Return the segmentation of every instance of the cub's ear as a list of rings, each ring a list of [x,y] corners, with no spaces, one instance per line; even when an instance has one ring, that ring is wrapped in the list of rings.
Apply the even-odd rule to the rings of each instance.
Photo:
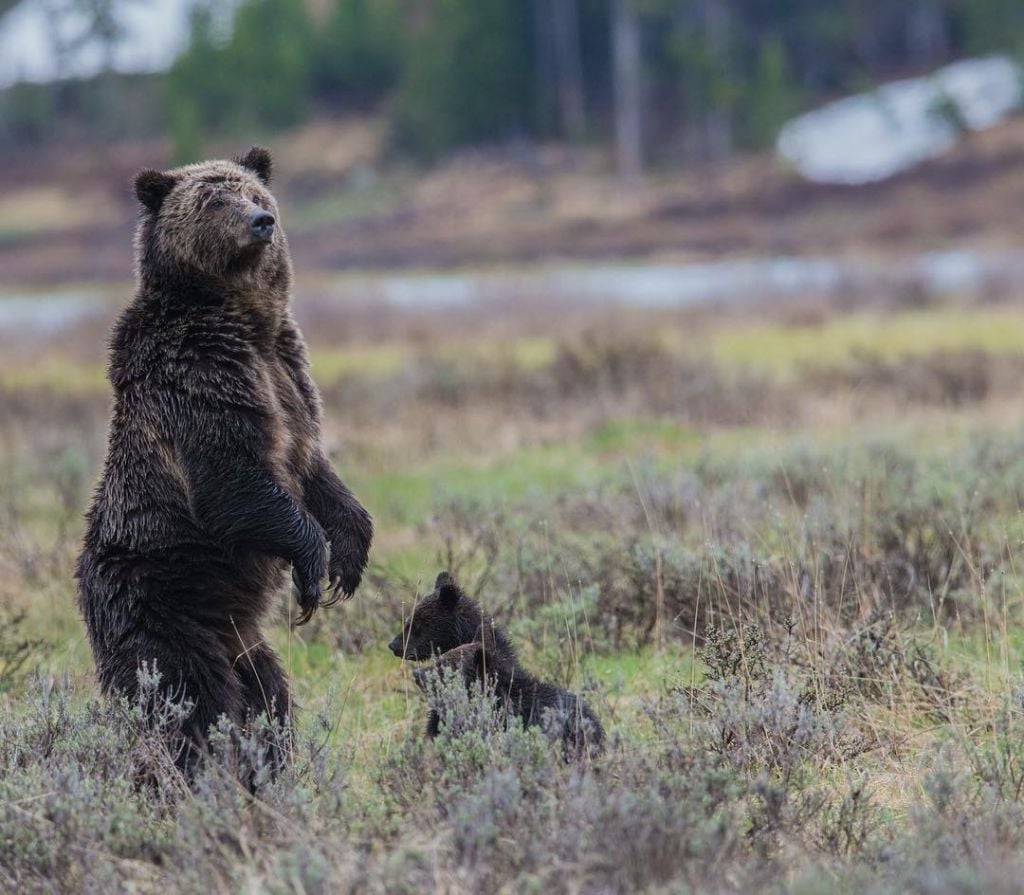
[[[139,201],[148,209],[153,212],[158,212],[164,200],[178,182],[175,176],[152,169],[146,169],[137,174],[134,183],[135,194]]]
[[[272,171],[272,162],[269,150],[260,146],[253,146],[245,155],[234,159],[237,164],[255,173],[264,184],[269,184]]]
[[[461,590],[449,573],[443,572],[439,574],[435,583],[435,589],[438,594],[441,606],[446,609],[454,609],[463,594]]]

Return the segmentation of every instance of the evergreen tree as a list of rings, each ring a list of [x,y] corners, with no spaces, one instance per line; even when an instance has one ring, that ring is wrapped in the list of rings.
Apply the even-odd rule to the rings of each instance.
[[[200,6],[192,11],[189,47],[176,62],[168,74],[165,92],[168,123],[172,146],[172,155],[175,162],[181,164],[199,159],[203,152],[203,133],[223,124],[231,106],[232,99],[224,62],[224,49],[214,40],[213,15],[210,7]]]
[[[318,94],[329,100],[361,103],[378,98],[394,85],[401,67],[403,48],[400,8],[396,0],[334,0],[316,50],[314,80]]]
[[[525,130],[533,103],[528,11],[520,0],[433,0],[424,23],[409,40],[406,64],[399,84],[395,134],[398,145],[420,156],[431,157],[458,146],[496,140]]]
[[[241,129],[286,127],[300,122],[309,110],[311,95],[311,68],[308,54],[313,32],[303,0],[244,0],[235,14],[229,39],[224,43],[216,40],[213,7],[201,4],[193,12],[190,48],[178,59],[168,76],[166,102],[175,153],[179,158],[187,158],[201,148],[201,134],[210,131],[236,131]]]
[[[301,123],[314,106],[341,110],[385,102],[397,144],[422,158],[512,136],[603,139],[628,171],[674,158],[726,158],[734,147],[767,146],[780,123],[803,105],[975,53],[1024,52],[1024,2],[1020,0],[532,0],[319,0],[197,0],[189,46],[163,81],[165,116],[179,162],[201,156],[206,134],[279,129]],[[85,83],[60,85],[47,95],[28,87],[9,91],[0,101],[5,120],[0,139],[13,143],[47,139],[70,109],[97,134],[132,136],[119,129],[125,121],[140,134],[140,116],[123,114],[127,79],[110,71]],[[56,20],[73,12],[83,24],[82,40],[111,63],[123,31],[123,10],[143,0],[54,0],[48,3],[58,60],[69,55],[79,38],[66,36]],[[307,8],[323,11],[315,25]]]
[[[800,92],[792,77],[784,46],[780,38],[773,36],[763,43],[748,87],[744,92],[744,143],[755,148],[771,145],[783,123],[799,111],[801,100]]]
[[[309,111],[311,95],[311,72],[310,49],[313,42],[313,31],[304,0],[245,0],[238,9],[230,42],[226,48],[223,61],[229,92],[235,104],[235,123],[247,126],[286,127],[300,122]]]

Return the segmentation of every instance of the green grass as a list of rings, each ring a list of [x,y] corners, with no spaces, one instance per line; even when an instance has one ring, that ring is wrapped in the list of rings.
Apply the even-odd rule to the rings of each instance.
[[[684,331],[659,331],[658,338],[672,353],[709,357],[726,368],[738,367],[788,381],[810,366],[842,366],[861,353],[889,360],[935,352],[976,349],[998,355],[1024,352],[1024,311],[1014,308],[955,308],[951,307],[885,314],[863,313],[832,317],[818,326],[768,321],[717,328],[697,340]],[[505,337],[479,336],[467,343],[463,338],[433,339],[428,350],[413,343],[389,342],[338,347],[314,343],[311,352],[312,372],[317,381],[326,387],[353,375],[373,380],[397,375],[420,355],[466,370],[498,365],[526,372],[545,368],[555,359],[559,345],[555,337],[530,335]],[[71,393],[107,391],[104,361],[76,361],[56,353],[37,358],[0,368],[0,386],[15,389],[50,388]]]
[[[379,471],[345,470],[347,480],[367,504],[373,507],[381,529],[424,523],[437,503],[455,498],[475,500],[488,505],[512,504],[528,500],[541,501],[569,492],[581,492],[630,475],[637,464],[663,470],[694,462],[705,452],[724,458],[764,452],[767,446],[785,441],[779,433],[764,429],[734,429],[705,434],[669,421],[631,420],[625,419],[605,424],[584,440],[539,445],[483,457],[460,453],[412,464],[406,469]]]
[[[638,447],[649,451],[684,450],[690,452],[701,445],[705,436],[693,428],[680,425],[670,420],[633,420],[621,419],[607,423],[589,435],[585,443],[585,450],[603,453],[634,452]]]
[[[317,382],[323,385],[332,384],[345,377],[357,374],[362,376],[381,377],[395,374],[401,370],[407,359],[407,351],[400,345],[372,345],[370,346],[346,346],[342,348],[315,347],[310,353],[310,361],[312,374]]]
[[[412,344],[394,343],[380,343],[368,345],[346,345],[342,347],[315,346],[310,353],[311,367],[314,378],[322,385],[333,384],[346,377],[382,378],[398,374],[419,356],[453,365],[466,371],[473,367],[485,369],[500,364],[523,372],[545,368],[554,359],[557,347],[554,340],[538,337],[528,337],[509,341],[487,338],[475,339],[468,345],[457,339],[436,342],[430,346],[429,355],[422,349]]]
[[[949,308],[902,312],[836,316],[819,325],[765,321],[718,328],[696,340],[685,331],[661,331],[656,336],[668,351],[683,355],[708,356],[726,368],[738,367],[785,379],[793,378],[808,366],[843,366],[862,353],[890,360],[942,351],[977,350],[999,355],[1024,352],[1024,312],[1016,308]],[[497,340],[481,338],[467,345],[459,341],[431,345],[432,358],[466,364],[512,363],[522,371],[542,369],[555,360],[559,342],[553,337],[531,336]],[[413,347],[396,344],[338,348],[317,347],[312,353],[314,374],[326,384],[351,373],[380,377],[398,372],[412,355]]]
[[[858,353],[867,353],[891,360],[910,355],[922,355],[942,350],[978,349],[996,354],[1019,353],[1024,349],[1024,312],[1017,308],[941,308],[890,314],[858,314],[834,317],[822,324],[805,326],[782,323],[760,323],[719,330],[713,337],[711,355],[725,365],[738,365],[780,376],[792,376],[808,365],[841,366]]]
[[[285,833],[302,842],[295,864],[324,869],[304,849],[353,847],[373,868],[382,891],[396,891],[390,865],[407,881],[425,856],[457,854],[442,872],[452,877],[464,855],[449,842],[497,828],[492,854],[503,855],[535,837],[547,848],[577,822],[595,837],[619,815],[630,824],[639,811],[646,835],[684,808],[690,812],[673,840],[707,823],[708,836],[693,839],[691,871],[713,860],[718,824],[726,825],[736,853],[812,875],[819,859],[837,872],[852,865],[886,874],[891,864],[876,857],[921,848],[910,834],[917,816],[943,817],[929,807],[932,768],[953,755],[959,776],[990,792],[989,778],[971,769],[963,755],[990,745],[1000,707],[1014,704],[1024,662],[1024,631],[1003,621],[995,599],[982,620],[934,624],[923,607],[897,634],[925,647],[939,670],[955,679],[952,719],[941,718],[905,655],[863,659],[856,669],[883,680],[878,693],[864,696],[843,664],[837,680],[824,658],[837,648],[842,661],[854,656],[871,608],[849,626],[817,631],[816,603],[798,598],[790,610],[804,615],[792,661],[780,646],[769,669],[752,673],[740,661],[728,691],[714,689],[710,666],[680,636],[657,648],[613,649],[611,636],[591,633],[580,590],[614,589],[615,578],[575,579],[567,540],[552,548],[554,597],[535,611],[516,604],[517,529],[506,530],[495,597],[528,669],[586,692],[612,739],[609,759],[594,773],[538,764],[521,745],[510,753],[526,764],[485,773],[504,753],[482,741],[423,743],[422,732],[428,708],[405,666],[385,649],[387,630],[398,631],[406,581],[430,586],[439,542],[430,515],[453,497],[485,514],[506,510],[531,529],[558,523],[562,497],[629,503],[621,492],[653,478],[672,504],[676,472],[697,484],[697,499],[682,497],[684,521],[665,522],[673,550],[748,550],[768,566],[780,557],[797,565],[814,553],[799,551],[817,513],[857,533],[859,500],[888,495],[872,444],[892,445],[896,471],[918,462],[910,494],[895,494],[884,510],[896,530],[923,497],[934,497],[933,518],[955,524],[962,492],[978,488],[992,507],[976,524],[990,524],[1016,550],[1021,519],[1013,515],[1012,489],[1023,480],[1012,442],[993,458],[998,482],[968,481],[963,450],[992,427],[961,414],[939,420],[899,420],[860,434],[834,423],[795,430],[748,427],[698,429],[671,419],[609,419],[582,435],[504,452],[477,453],[451,446],[387,465],[368,459],[341,472],[376,516],[378,531],[371,580],[354,601],[323,611],[308,629],[274,625],[268,635],[285,664],[300,711],[300,726],[340,768],[344,784],[336,802],[318,779],[300,776],[297,791],[278,802],[254,802],[240,819],[221,822],[224,800],[196,821],[185,811],[154,823],[156,831],[189,830],[180,852],[198,861],[211,854],[254,879],[291,880],[287,855],[272,870],[250,868],[250,856],[280,848],[278,827],[257,837],[268,804]],[[36,843],[67,816],[68,840],[85,853],[92,821],[110,815],[89,788],[96,781],[119,781],[120,752],[102,770],[74,771],[65,812],[32,807],[65,784],[60,769],[36,772],[35,710],[26,690],[1,697],[0,707],[25,720],[18,746],[30,771],[8,762],[22,837]],[[45,672],[70,675],[71,703],[86,717],[95,692],[89,648],[74,606],[68,556],[16,594],[32,621],[24,633],[44,635],[54,646],[44,659]],[[65,521],[54,502],[46,457],[32,455],[5,480],[20,494],[14,513],[25,530],[47,544]],[[872,830],[870,844],[847,844],[839,855],[820,846],[842,821],[841,799],[857,781],[869,781],[871,804],[858,810]],[[168,871],[157,841],[158,861],[126,844],[102,846],[143,882]],[[53,727],[57,746],[89,759],[108,730]],[[706,534],[699,517],[723,501],[743,501],[732,532]],[[985,831],[984,820],[997,809],[960,791],[953,813]],[[777,473],[785,469],[813,492],[805,505],[787,504]],[[783,827],[765,834],[763,812],[774,792],[784,793]],[[642,518],[619,540],[594,540],[615,564],[628,537],[648,537]],[[553,786],[567,801],[530,814],[527,793],[547,795]],[[792,732],[809,718],[807,752],[790,759]],[[869,564],[884,545],[860,531],[859,558]],[[929,548],[928,533],[908,538],[902,556]],[[493,890],[527,888],[532,880],[511,874]],[[356,628],[364,634],[362,649],[341,646]],[[640,597],[628,589],[619,604],[624,616]],[[526,552],[534,574],[550,558]],[[599,536],[583,521],[567,535]],[[22,842],[19,860],[30,867],[34,851]],[[825,697],[843,695],[840,710],[825,708]],[[776,697],[775,682],[787,674],[790,689]],[[113,819],[112,828],[134,830],[138,823]],[[704,701],[687,709],[691,686]],[[844,504],[850,482],[864,486]]]
[[[15,390],[48,389],[67,394],[106,393],[110,387],[106,377],[105,363],[93,363],[79,362],[66,358],[50,356],[38,359],[31,363],[0,370],[0,387]]]
[[[322,712],[332,719],[331,741],[338,747],[350,750],[356,761],[353,770],[358,776],[376,760],[363,751],[386,747],[422,730],[427,714],[426,702],[409,675],[413,665],[399,661],[382,645],[353,656],[325,649],[321,644],[306,644],[284,629],[277,629],[273,639],[294,684],[296,698],[303,709],[304,723],[311,724],[313,715]],[[684,687],[702,682],[705,673],[689,648],[672,646],[660,653],[650,648],[613,654],[583,655],[577,675],[595,679],[605,691],[602,706],[612,729],[627,729],[641,721],[644,702],[664,695],[668,687]],[[523,658],[526,666],[542,666],[547,656],[525,652]],[[335,623],[345,624],[340,612]]]
[[[614,471],[603,450],[591,448],[587,445],[556,444],[528,448],[498,457],[477,460],[464,456],[431,461],[413,470],[349,476],[353,486],[368,505],[375,507],[375,514],[383,527],[416,524],[426,520],[437,502],[452,498],[468,498],[487,503],[513,502],[591,486],[609,477]]]

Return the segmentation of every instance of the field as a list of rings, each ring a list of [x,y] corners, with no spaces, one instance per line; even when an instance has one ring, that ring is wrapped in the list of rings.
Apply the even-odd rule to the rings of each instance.
[[[294,630],[286,594],[272,636],[298,692],[301,733],[290,770],[249,793],[234,781],[238,754],[225,747],[189,793],[140,722],[140,707],[98,701],[71,575],[87,499],[102,456],[109,397],[103,375],[104,316],[75,329],[29,339],[0,336],[0,877],[0,891],[301,892],[919,891],[932,893],[1017,891],[1024,863],[1024,690],[1021,672],[1024,517],[1024,303],[1004,295],[987,300],[887,301],[864,311],[795,303],[763,311],[647,311],[523,302],[477,311],[303,308],[335,466],[377,518],[371,571],[356,597]],[[503,729],[482,705],[463,700],[458,729],[424,740],[425,706],[407,668],[384,647],[439,569],[450,568],[509,629],[530,669],[586,695],[611,735],[607,755],[586,766],[565,765],[538,730]]]

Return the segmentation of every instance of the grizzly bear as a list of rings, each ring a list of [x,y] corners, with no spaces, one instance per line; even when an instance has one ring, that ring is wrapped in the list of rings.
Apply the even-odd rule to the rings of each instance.
[[[106,460],[89,510],[83,547],[77,565],[78,595],[103,691],[135,697],[139,666],[154,663],[166,695],[187,700],[192,707],[183,732],[189,743],[183,763],[202,753],[209,726],[223,714],[237,723],[263,711],[282,724],[290,723],[291,702],[284,672],[261,630],[290,565],[302,624],[318,609],[356,591],[367,562],[372,533],[371,517],[333,471],[322,446],[320,397],[310,376],[306,345],[289,309],[292,269],[276,201],[269,190],[271,159],[267,150],[255,146],[241,159],[194,164],[168,171],[144,170],[135,177],[134,189],[141,206],[135,241],[137,290],[115,325],[110,345],[108,375],[115,395]]]
[[[432,700],[426,731],[429,737],[435,737],[441,728],[443,707],[430,687],[431,678],[454,672],[470,690],[493,694],[500,708],[523,721],[524,726],[542,725],[557,732],[562,741],[565,757],[595,756],[603,750],[605,731],[588,705],[576,695],[554,685],[542,682],[523,669],[507,636],[458,585],[447,571],[437,576],[433,592],[415,605],[411,616],[400,634],[388,646],[397,657],[420,661],[434,658],[433,667],[414,671],[414,681]]]

